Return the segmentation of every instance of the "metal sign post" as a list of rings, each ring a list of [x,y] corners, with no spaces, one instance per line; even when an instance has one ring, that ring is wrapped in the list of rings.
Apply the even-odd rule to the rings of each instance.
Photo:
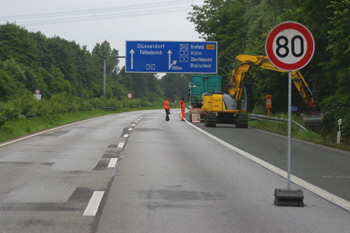
[[[292,96],[291,92],[292,80],[292,71],[289,71],[288,74],[288,143],[287,168],[288,176],[287,188],[290,189],[291,189],[291,177],[290,179],[291,173],[291,102]]]
[[[313,56],[315,46],[313,37],[309,30],[304,26],[298,23],[290,21],[291,22],[285,22],[278,25],[271,30],[265,42],[265,51],[271,63],[280,69],[288,71],[288,117],[287,164],[287,189],[275,189],[275,205],[304,206],[303,201],[303,194],[301,190],[291,190],[291,114],[292,110],[291,101],[292,93],[291,89],[292,83],[292,71],[298,70],[306,66]]]
[[[104,65],[103,63],[104,69],[103,84],[103,96],[106,97],[106,60],[109,58],[125,58],[125,56],[105,56],[103,57],[104,61]]]

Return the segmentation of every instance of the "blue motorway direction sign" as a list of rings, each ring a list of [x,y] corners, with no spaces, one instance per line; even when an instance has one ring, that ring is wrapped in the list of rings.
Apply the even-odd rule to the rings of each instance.
[[[291,111],[293,112],[297,112],[298,111],[298,107],[296,106],[291,106]]]
[[[217,42],[181,42],[159,41],[126,41],[126,72],[145,73],[143,72],[156,73],[164,72],[167,73],[196,73],[217,74]]]

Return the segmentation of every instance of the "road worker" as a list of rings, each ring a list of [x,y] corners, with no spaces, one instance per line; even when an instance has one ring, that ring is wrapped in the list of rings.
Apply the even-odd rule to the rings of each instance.
[[[183,97],[180,102],[180,107],[181,113],[180,118],[181,116],[181,121],[182,121],[186,120],[184,119],[185,115],[185,109],[186,107],[185,102]]]
[[[169,104],[170,98],[166,98],[168,99],[164,101],[164,107],[166,115],[166,116],[165,120],[168,121],[170,120],[169,116],[170,112],[170,102]]]

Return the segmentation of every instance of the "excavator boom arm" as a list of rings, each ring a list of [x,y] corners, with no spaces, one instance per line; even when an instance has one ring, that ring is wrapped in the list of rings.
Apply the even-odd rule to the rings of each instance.
[[[238,102],[241,98],[243,91],[243,82],[251,67],[258,67],[275,71],[282,72],[288,72],[277,68],[268,60],[269,59],[265,56],[237,55],[236,60],[242,61],[238,65],[234,71],[233,69],[230,79],[230,83],[227,89],[228,93],[230,93]],[[302,75],[299,71],[292,71],[292,80],[295,86],[306,104],[315,103],[313,94],[309,88],[307,83]]]

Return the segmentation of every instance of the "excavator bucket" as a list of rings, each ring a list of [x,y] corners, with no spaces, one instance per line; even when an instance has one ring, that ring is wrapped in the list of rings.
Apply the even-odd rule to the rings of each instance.
[[[303,113],[302,117],[303,123],[304,121],[305,126],[309,127],[313,127],[320,126],[323,124],[324,114],[322,113],[308,114],[310,113]]]
[[[324,114],[320,112],[318,107],[316,103],[312,102],[308,102],[307,105],[307,110],[303,113],[302,118],[303,121],[306,126],[311,127],[321,126],[323,124]]]

